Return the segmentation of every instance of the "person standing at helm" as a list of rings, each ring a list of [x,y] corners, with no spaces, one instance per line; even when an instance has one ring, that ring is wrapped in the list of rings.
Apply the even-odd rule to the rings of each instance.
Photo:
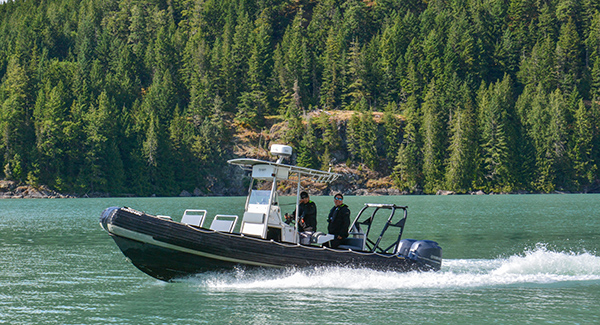
[[[317,211],[316,204],[312,201],[311,201],[307,192],[304,191],[300,193],[300,199],[298,207],[298,231],[302,232],[309,231],[316,232],[317,226]],[[295,220],[296,214],[295,209],[290,215],[286,214],[285,217],[288,224]]]
[[[332,240],[327,243],[329,247],[334,248],[338,247],[344,239],[348,237],[348,229],[350,225],[350,211],[347,205],[343,204],[343,195],[339,193],[334,196],[334,207],[330,211],[328,218],[328,233],[336,236]]]

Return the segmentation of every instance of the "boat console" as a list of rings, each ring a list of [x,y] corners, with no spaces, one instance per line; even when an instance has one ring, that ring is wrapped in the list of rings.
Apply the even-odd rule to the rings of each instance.
[[[283,159],[292,156],[292,150],[290,146],[273,144],[271,148],[271,153],[278,157],[277,162],[272,162],[254,159],[234,159],[227,162],[233,165],[237,165],[250,172],[252,180],[249,185],[244,215],[242,221],[240,230],[242,234],[263,239],[270,239],[287,243],[301,244],[306,243],[306,239],[302,240],[297,228],[298,215],[295,216],[296,220],[293,226],[285,223],[282,218],[281,211],[278,201],[277,184],[282,181],[296,183],[297,191],[296,205],[299,205],[299,196],[302,181],[310,180],[317,182],[331,182],[338,178],[338,174],[327,171],[323,171],[283,164]],[[263,185],[271,183],[270,190],[259,189],[258,184]],[[326,237],[309,241],[309,244],[322,242]]]

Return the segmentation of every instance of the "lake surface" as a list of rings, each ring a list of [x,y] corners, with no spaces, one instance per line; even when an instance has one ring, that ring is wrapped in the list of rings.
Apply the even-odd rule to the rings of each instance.
[[[147,276],[132,265],[98,224],[100,213],[108,206],[127,206],[153,214],[169,215],[178,221],[186,208],[207,209],[209,217],[218,214],[242,214],[245,198],[148,198],[0,200],[0,324],[177,324],[220,323],[259,324],[387,324],[398,323],[433,324],[498,323],[502,324],[545,323],[574,324],[600,323],[600,194],[576,195],[422,196],[370,197],[344,197],[354,216],[365,203],[393,203],[410,206],[404,238],[436,240],[443,249],[444,262],[440,273],[402,273],[330,267],[292,270],[239,270],[223,273],[207,273],[173,283],[165,283]],[[326,216],[333,203],[332,197],[311,197],[318,207],[318,229],[326,231]],[[284,212],[292,212],[295,198],[285,197],[281,199]]]

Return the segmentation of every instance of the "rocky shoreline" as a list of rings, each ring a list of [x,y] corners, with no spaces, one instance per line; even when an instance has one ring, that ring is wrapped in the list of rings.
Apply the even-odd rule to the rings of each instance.
[[[350,180],[348,174],[343,176],[329,187],[323,184],[311,183],[305,185],[305,187],[312,196],[321,196],[332,195],[335,193],[341,193],[352,196],[386,196],[409,195],[423,195],[423,193],[408,193],[392,187],[386,180],[382,181],[380,180],[378,184],[362,184],[362,182],[355,180]],[[46,185],[39,186],[21,185],[13,181],[0,180],[0,199],[46,199],[63,198],[85,198],[114,197],[108,193],[92,193],[81,195],[63,194],[50,189]],[[196,187],[191,193],[184,190],[174,197],[196,197],[219,196],[245,196],[246,193],[229,189],[219,189],[209,194],[205,193]],[[459,194],[452,191],[443,190],[439,190],[433,195],[484,195],[507,194],[533,194],[525,191],[513,193],[486,193],[481,190],[464,194]],[[288,187],[279,188],[280,195],[295,195],[296,188]],[[571,192],[554,191],[553,194],[568,194]],[[119,195],[115,197],[136,197],[132,194],[127,195]],[[582,192],[584,193],[599,193],[598,188],[593,191]],[[156,197],[155,194],[150,197]]]
[[[44,185],[35,187],[30,185],[20,185],[13,181],[0,180],[0,199],[7,199],[30,198],[75,198],[75,196],[62,194],[50,189]]]

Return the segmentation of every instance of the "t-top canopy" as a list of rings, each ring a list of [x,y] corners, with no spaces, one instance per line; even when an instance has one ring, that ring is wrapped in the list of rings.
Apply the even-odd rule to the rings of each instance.
[[[255,165],[268,165],[289,171],[290,178],[294,176],[303,180],[308,180],[321,183],[329,183],[334,181],[341,175],[336,173],[289,165],[273,162],[247,158],[241,158],[237,159],[228,160],[229,164],[240,166],[244,169],[251,169]]]

